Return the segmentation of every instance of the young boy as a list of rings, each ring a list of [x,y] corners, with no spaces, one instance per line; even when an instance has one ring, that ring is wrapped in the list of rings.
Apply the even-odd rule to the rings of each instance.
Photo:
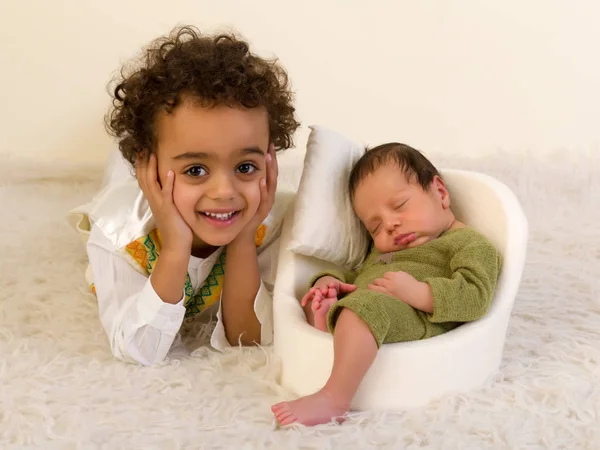
[[[354,211],[373,238],[373,247],[360,269],[354,273],[321,273],[313,278],[314,285],[302,299],[309,321],[319,329],[332,332],[334,336],[334,364],[329,380],[319,392],[291,402],[284,402],[273,406],[272,410],[281,424],[297,422],[307,425],[315,425],[339,418],[348,410],[353,397],[382,344],[425,339],[447,332],[463,323],[476,320],[485,315],[490,306],[500,269],[500,255],[491,243],[475,230],[458,221],[450,208],[450,196],[442,179],[435,167],[417,150],[402,144],[390,143],[375,148],[365,153],[350,172],[349,189]]]
[[[149,365],[165,360],[184,321],[215,312],[218,321],[210,342],[217,350],[232,345],[270,344],[272,337],[272,288],[276,268],[280,223],[287,207],[285,196],[275,195],[278,174],[275,151],[293,146],[292,136],[298,126],[286,72],[274,61],[267,61],[251,53],[247,43],[232,35],[203,36],[193,27],[183,27],[152,43],[137,66],[123,72],[114,91],[113,108],[107,118],[107,129],[118,138],[122,160],[108,165],[104,188],[91,202],[71,212],[71,221],[86,240],[89,260],[88,280],[98,299],[100,319],[110,341],[112,352],[118,359]],[[123,168],[124,160],[135,167],[135,178]]]

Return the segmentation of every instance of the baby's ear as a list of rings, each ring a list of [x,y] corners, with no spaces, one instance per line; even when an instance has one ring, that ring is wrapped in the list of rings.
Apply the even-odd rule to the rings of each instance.
[[[444,209],[448,209],[450,206],[450,195],[448,191],[444,182],[440,176],[436,175],[432,182],[432,189],[439,198]]]

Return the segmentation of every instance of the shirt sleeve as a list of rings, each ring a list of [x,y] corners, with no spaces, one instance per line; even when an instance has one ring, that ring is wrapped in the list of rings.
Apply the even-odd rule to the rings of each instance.
[[[319,279],[323,277],[328,276],[335,278],[344,283],[352,284],[356,279],[358,275],[356,271],[351,271],[331,270],[329,271],[319,272],[310,279],[308,284],[308,288],[311,288]]]
[[[500,269],[500,255],[490,242],[482,239],[473,241],[456,252],[450,260],[450,267],[452,274],[450,278],[436,277],[423,280],[430,285],[433,293],[433,312],[430,316],[431,323],[456,322],[467,322],[474,321],[484,316],[491,305]]]
[[[92,226],[87,246],[88,256],[98,303],[100,321],[108,337],[112,352],[116,358],[144,365],[152,365],[165,359],[181,326],[185,313],[183,287],[181,301],[175,305],[163,302],[152,287],[151,279],[138,272],[120,255],[98,227]]]

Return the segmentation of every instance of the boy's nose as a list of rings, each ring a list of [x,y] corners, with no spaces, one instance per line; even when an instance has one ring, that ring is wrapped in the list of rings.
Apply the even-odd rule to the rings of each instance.
[[[216,175],[212,177],[210,183],[210,187],[208,193],[209,197],[215,200],[229,200],[234,197],[235,193],[235,189],[233,183],[229,176],[225,175]]]

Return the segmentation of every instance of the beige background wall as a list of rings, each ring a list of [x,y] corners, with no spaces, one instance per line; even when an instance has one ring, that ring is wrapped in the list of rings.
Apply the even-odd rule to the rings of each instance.
[[[597,149],[600,141],[600,4],[596,1],[513,0],[479,1],[287,1],[117,0],[89,1],[0,0],[0,157],[102,160],[113,146],[101,123],[108,104],[106,84],[122,62],[136,54],[142,45],[180,23],[192,23],[210,31],[234,27],[251,40],[257,53],[278,56],[290,72],[297,95],[297,107],[303,126],[296,138],[299,149],[304,147],[310,123],[326,125],[372,145],[387,140],[399,140],[426,150],[481,154],[501,148],[511,152]]]

